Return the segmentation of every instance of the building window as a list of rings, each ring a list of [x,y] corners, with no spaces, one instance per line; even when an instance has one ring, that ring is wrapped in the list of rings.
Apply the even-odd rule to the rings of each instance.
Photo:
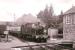
[[[75,24],[75,15],[73,15],[73,24]]]
[[[66,24],[71,24],[71,20],[70,16],[66,16]]]

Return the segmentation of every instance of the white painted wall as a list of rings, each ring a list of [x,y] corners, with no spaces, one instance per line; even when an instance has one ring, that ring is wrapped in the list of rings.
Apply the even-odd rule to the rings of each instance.
[[[58,34],[58,29],[53,28],[49,28],[48,30],[48,34],[50,37],[50,39],[54,39],[53,36]]]

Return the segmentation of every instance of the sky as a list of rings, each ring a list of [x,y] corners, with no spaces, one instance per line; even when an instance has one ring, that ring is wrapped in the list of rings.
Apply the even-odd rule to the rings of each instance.
[[[71,7],[75,5],[75,0],[0,0],[0,21],[14,21],[14,17],[16,19],[20,17],[24,14],[29,14],[30,13],[35,16],[39,13],[40,10],[44,10],[47,4],[49,6],[52,5],[53,6],[54,12],[56,15],[59,15],[61,11],[65,12],[66,11],[71,8]]]

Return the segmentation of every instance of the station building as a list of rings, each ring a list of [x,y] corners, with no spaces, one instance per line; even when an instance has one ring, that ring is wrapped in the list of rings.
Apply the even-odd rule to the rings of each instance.
[[[75,41],[75,6],[73,6],[73,7],[64,13],[63,18],[63,39],[68,40],[70,40]]]

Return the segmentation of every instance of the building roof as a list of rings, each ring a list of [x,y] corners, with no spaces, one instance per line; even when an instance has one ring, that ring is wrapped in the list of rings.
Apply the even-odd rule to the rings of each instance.
[[[66,14],[75,13],[75,6],[71,6],[73,7],[71,8],[67,11],[63,14]]]

